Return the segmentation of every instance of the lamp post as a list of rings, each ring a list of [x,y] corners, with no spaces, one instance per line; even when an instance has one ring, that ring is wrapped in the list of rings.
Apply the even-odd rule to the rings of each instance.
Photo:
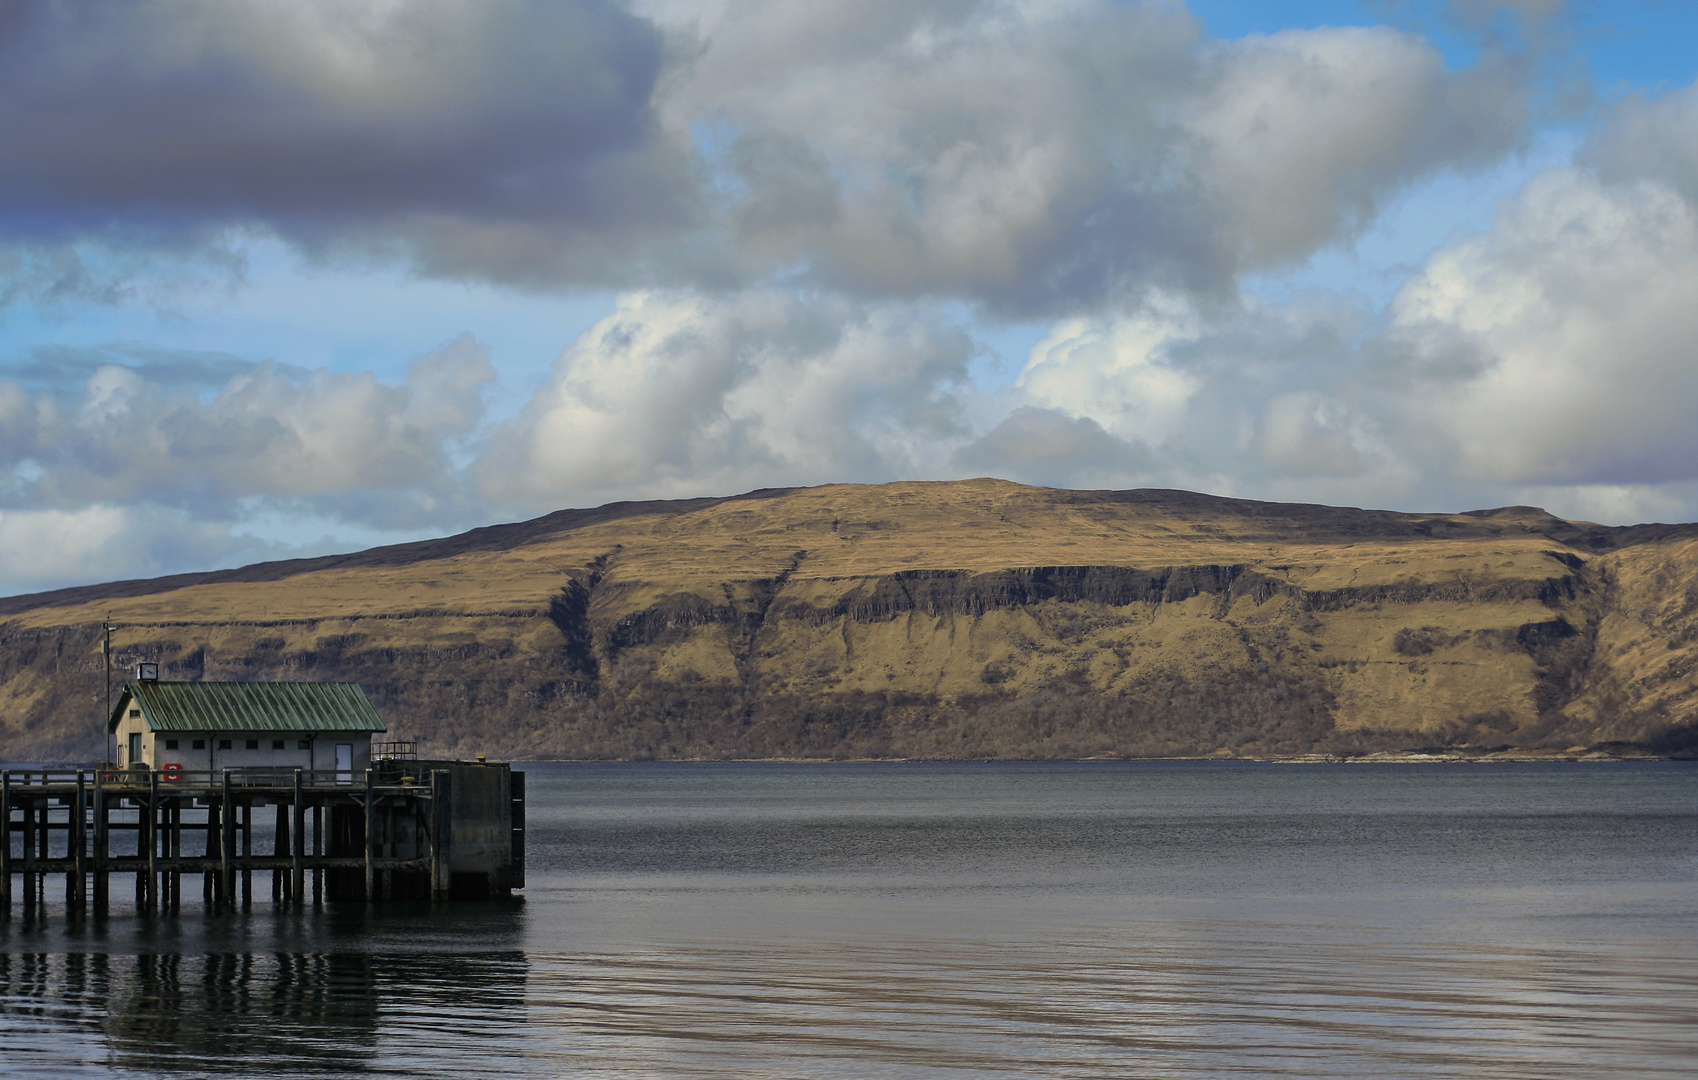
[[[109,618],[102,623],[103,639],[103,655],[105,667],[106,693],[106,710],[102,720],[102,726],[109,724],[112,709],[111,678],[111,634],[117,627],[110,622]],[[115,749],[109,740],[109,762],[115,762]]]

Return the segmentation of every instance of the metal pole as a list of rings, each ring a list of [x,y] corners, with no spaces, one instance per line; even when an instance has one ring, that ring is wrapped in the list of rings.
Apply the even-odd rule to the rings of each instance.
[[[103,622],[102,627],[104,636],[103,653],[105,668],[106,694],[106,712],[102,719],[102,726],[108,726],[112,711],[111,662],[111,634],[116,627],[109,622],[110,612]],[[115,733],[109,733],[108,745],[110,761],[116,763],[115,747],[111,740],[115,739]]]

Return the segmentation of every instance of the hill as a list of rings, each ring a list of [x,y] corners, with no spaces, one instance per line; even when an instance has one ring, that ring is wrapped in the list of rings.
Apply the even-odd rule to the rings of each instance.
[[[986,480],[756,491],[739,497],[609,505],[360,553],[0,599],[0,758],[94,756],[105,695],[98,626],[110,611],[118,662],[157,659],[166,678],[358,680],[400,737],[419,737],[432,753],[485,753],[523,757],[1075,757],[1111,755],[1344,753],[1429,746],[1558,746],[1627,743],[1662,752],[1690,745],[1698,712],[1698,525],[1593,526],[1522,506],[1458,514],[1412,514],[1219,498],[1180,491],[1065,491]]]

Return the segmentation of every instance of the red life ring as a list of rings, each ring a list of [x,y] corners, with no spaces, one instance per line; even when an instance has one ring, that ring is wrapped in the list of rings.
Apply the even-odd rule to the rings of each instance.
[[[181,780],[183,772],[182,767],[180,763],[166,763],[161,766],[161,779],[167,782],[176,782]]]

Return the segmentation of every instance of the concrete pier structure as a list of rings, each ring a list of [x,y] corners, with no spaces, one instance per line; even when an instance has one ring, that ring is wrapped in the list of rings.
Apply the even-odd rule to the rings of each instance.
[[[19,908],[26,921],[44,917],[48,880],[63,877],[66,918],[77,920],[110,910],[114,876],[133,878],[134,902],[143,913],[168,913],[180,910],[184,879],[198,876],[207,910],[240,909],[253,904],[254,874],[267,878],[273,904],[342,901],[490,899],[524,887],[525,775],[502,763],[384,759],[363,770],[236,768],[214,772],[148,768],[28,769],[0,771],[0,919]]]

